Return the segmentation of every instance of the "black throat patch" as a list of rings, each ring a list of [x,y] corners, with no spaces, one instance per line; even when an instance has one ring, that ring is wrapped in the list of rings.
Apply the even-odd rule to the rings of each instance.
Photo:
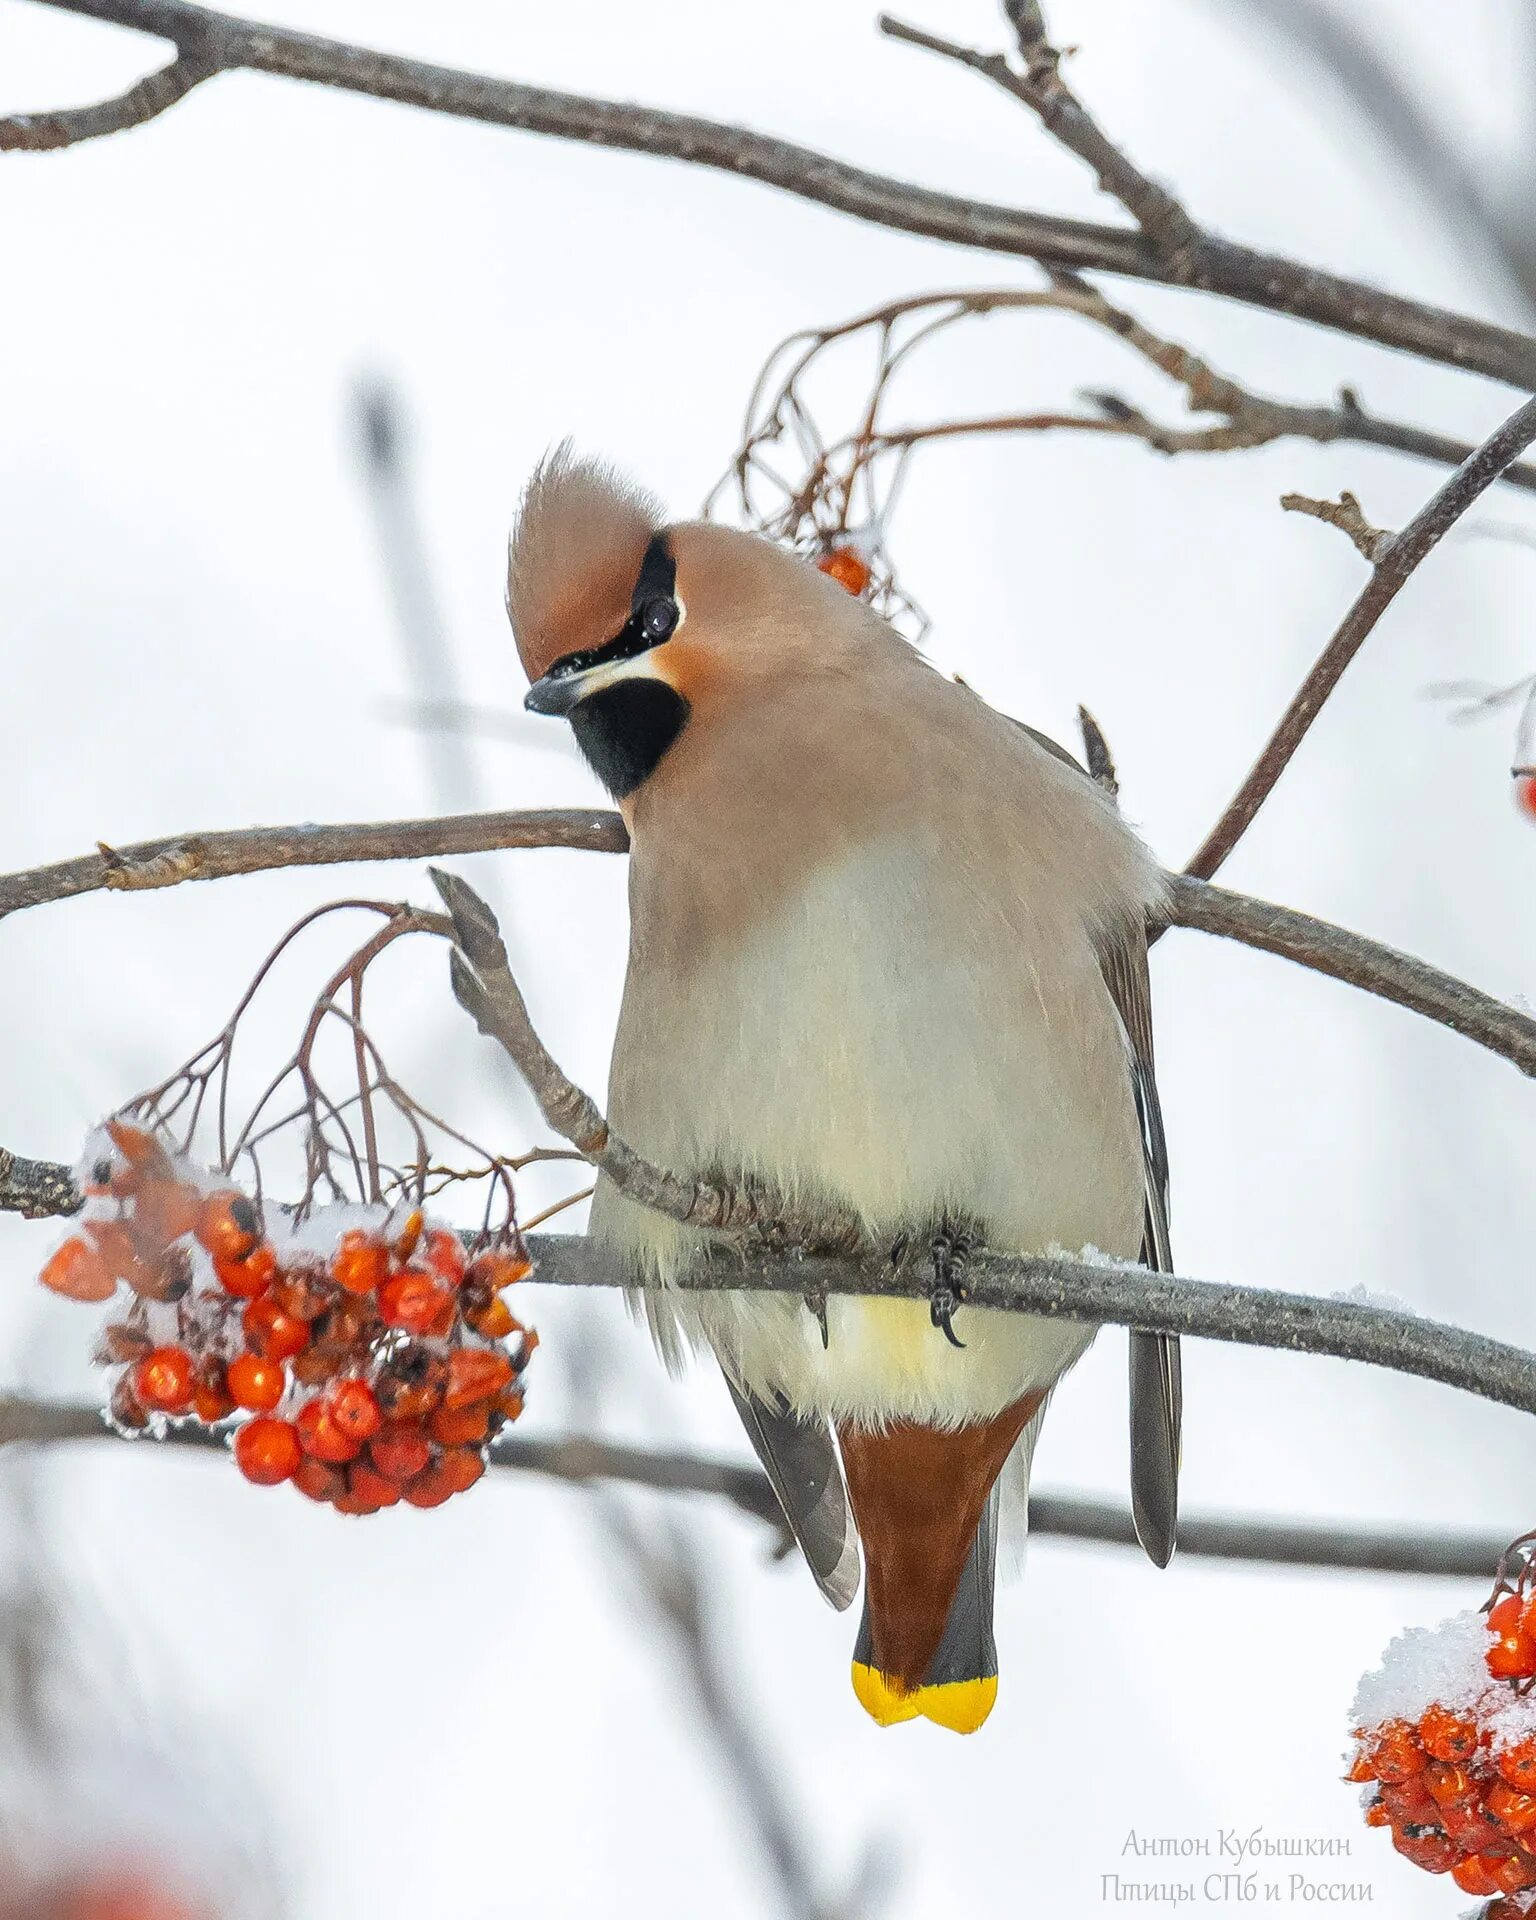
[[[609,794],[620,801],[633,792],[651,774],[686,725],[690,711],[687,700],[668,684],[648,676],[619,682],[582,700],[568,716],[577,744]]]
[[[637,675],[580,700],[568,718],[579,747],[609,794],[622,800],[648,778],[683,729],[691,713],[687,699],[661,680]],[[598,649],[567,657],[572,670],[634,658],[660,642],[646,631],[647,613],[659,603],[676,617],[675,561],[665,534],[659,532],[648,545],[632,592],[631,617],[619,634]]]

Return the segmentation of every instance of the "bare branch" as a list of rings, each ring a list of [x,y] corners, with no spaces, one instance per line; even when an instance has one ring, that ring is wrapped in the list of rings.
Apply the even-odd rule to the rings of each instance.
[[[220,61],[196,46],[196,37],[189,29],[174,59],[110,100],[82,107],[0,117],[0,151],[54,151],[145,123],[179,102],[196,86],[220,70]]]
[[[1396,536],[1390,531],[1377,528],[1366,519],[1356,496],[1344,490],[1337,502],[1316,499],[1293,491],[1280,496],[1282,510],[1297,512],[1334,526],[1347,535],[1363,558],[1374,566],[1384,560]]]
[[[1417,959],[1309,915],[1184,876],[1169,876],[1171,899],[1169,924],[1231,939],[1278,956],[1389,1001],[1450,1030],[1504,1058],[1528,1076],[1536,1076],[1536,1019]]]
[[[63,1164],[22,1158],[0,1146],[0,1211],[16,1212],[25,1218],[45,1218],[73,1214],[82,1203],[71,1169]]]
[[[261,71],[521,130],[688,162],[745,177],[885,227],[1071,269],[1106,271],[1153,282],[1179,284],[1279,312],[1522,387],[1536,387],[1536,339],[1201,233],[1178,271],[1144,234],[965,199],[869,172],[798,145],[706,119],[521,85],[257,23],[176,0],[40,0],[41,4],[161,35],[181,46],[195,33],[205,35],[221,67]]]
[[[1334,687],[1384,612],[1427,554],[1536,436],[1536,399],[1528,400],[1457,469],[1388,547],[1373,567],[1370,580],[1314,664],[1238,792],[1185,869],[1195,877],[1210,879],[1233,850],[1285,769]]]
[[[451,856],[491,850],[557,846],[590,851],[626,852],[629,840],[619,815],[602,810],[564,809],[470,815],[365,824],[300,825],[177,835],[116,848],[103,846],[97,854],[0,877],[0,918],[14,911],[104,889],[129,890],[220,878],[281,868]]]
[[[1421,1533],[1382,1526],[1262,1519],[1234,1515],[1180,1516],[1179,1556],[1446,1577],[1485,1578],[1505,1547],[1504,1539],[1437,1529]],[[630,1446],[581,1434],[547,1438],[504,1434],[490,1445],[491,1465],[579,1486],[602,1482],[651,1490],[719,1498],[773,1531],[776,1552],[793,1545],[769,1482],[756,1466],[684,1453]],[[0,1393],[0,1446],[118,1440],[95,1406]],[[1030,1535],[1139,1549],[1130,1510],[1109,1502],[1034,1490],[1030,1502]],[[162,1445],[222,1452],[224,1437],[197,1421],[171,1425],[158,1441],[143,1442],[151,1451]]]
[[[1059,142],[1091,167],[1102,191],[1121,202],[1167,265],[1171,279],[1185,280],[1200,234],[1190,216],[1171,194],[1145,176],[1105,134],[1060,76],[1061,52],[1049,43],[1041,10],[1032,0],[1011,0],[1006,9],[1013,24],[1025,66],[1021,74],[1000,54],[987,55],[881,14],[877,24],[886,36],[931,51],[980,73],[1031,109]]]

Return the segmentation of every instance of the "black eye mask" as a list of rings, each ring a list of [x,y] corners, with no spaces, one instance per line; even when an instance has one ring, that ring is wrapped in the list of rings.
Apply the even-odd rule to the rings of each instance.
[[[631,659],[668,640],[676,630],[680,615],[675,593],[676,564],[665,535],[657,534],[648,545],[633,592],[630,617],[618,635],[598,647],[576,651],[561,657],[549,668],[546,679],[562,679],[595,667]]]

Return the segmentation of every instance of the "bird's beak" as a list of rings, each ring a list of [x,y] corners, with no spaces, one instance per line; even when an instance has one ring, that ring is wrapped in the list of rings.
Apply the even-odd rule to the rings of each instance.
[[[557,717],[568,715],[591,688],[592,672],[561,672],[557,670],[545,675],[530,686],[523,703],[526,710],[532,713]]]
[[[581,701],[621,680],[640,677],[658,677],[652,651],[634,656],[599,661],[583,665],[574,660],[559,662],[545,675],[530,686],[523,703],[526,710],[536,714],[560,717],[568,716]]]

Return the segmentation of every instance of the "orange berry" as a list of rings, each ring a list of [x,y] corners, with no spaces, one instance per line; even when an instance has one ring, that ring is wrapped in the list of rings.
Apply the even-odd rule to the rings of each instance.
[[[1495,1781],[1488,1789],[1485,1798],[1486,1811],[1506,1831],[1513,1834],[1523,1834],[1536,1825],[1536,1796],[1513,1787],[1501,1779]]]
[[[1483,1855],[1472,1854],[1453,1865],[1450,1870],[1453,1881],[1462,1891],[1477,1896],[1491,1895],[1500,1891],[1493,1870],[1497,1862]]]
[[[478,1254],[470,1264],[466,1274],[466,1279],[485,1286],[494,1293],[526,1278],[532,1271],[532,1262],[523,1255],[507,1248],[492,1248]]]
[[[1484,1852],[1506,1846],[1507,1840],[1503,1830],[1485,1811],[1481,1805],[1474,1802],[1447,1806],[1442,1809],[1439,1823],[1465,1853]]]
[[[339,1383],[332,1391],[326,1403],[330,1417],[340,1431],[360,1445],[377,1433],[383,1421],[378,1401],[371,1387],[361,1379],[348,1379]]]
[[[197,1192],[174,1178],[152,1180],[137,1194],[133,1212],[133,1228],[135,1237],[145,1252],[152,1255],[162,1250],[172,1242],[195,1232],[201,1199]]]
[[[455,1303],[453,1293],[432,1275],[419,1269],[407,1268],[387,1281],[378,1294],[379,1308],[386,1323],[415,1334],[428,1334],[438,1330],[445,1312],[451,1321]]]
[[[1536,1675],[1536,1639],[1519,1630],[1499,1636],[1493,1641],[1484,1657],[1491,1676],[1501,1679],[1522,1678]]]
[[[445,1446],[479,1445],[487,1438],[490,1421],[490,1408],[486,1402],[477,1402],[468,1406],[454,1407],[446,1403],[428,1418],[428,1430],[434,1440]]]
[[[1506,1593],[1495,1602],[1487,1617],[1487,1623],[1490,1631],[1498,1635],[1514,1632],[1520,1629],[1524,1603],[1518,1594]]]
[[[191,1405],[194,1381],[191,1357],[183,1347],[168,1345],[154,1349],[134,1366],[133,1373],[134,1391],[141,1405],[152,1412],[181,1413]]]
[[[109,1365],[131,1363],[143,1358],[153,1347],[153,1342],[141,1328],[122,1322],[111,1322],[101,1329],[93,1357],[99,1365]]]
[[[1536,1735],[1505,1749],[1496,1756],[1495,1763],[1503,1780],[1520,1791],[1536,1793]]]
[[[445,1450],[437,1463],[437,1471],[456,1494],[466,1491],[482,1477],[485,1471],[485,1461],[479,1450],[471,1447],[456,1447]]]
[[[259,1485],[275,1485],[293,1477],[302,1460],[299,1437],[292,1422],[262,1416],[245,1423],[236,1432],[233,1449],[237,1465],[246,1478]]]
[[[495,1405],[497,1413],[502,1420],[509,1422],[516,1421],[525,1409],[525,1396],[520,1386],[513,1386],[497,1398]],[[1374,1774],[1368,1777],[1375,1778]]]
[[[457,1235],[447,1229],[436,1228],[426,1234],[420,1257],[429,1270],[447,1285],[457,1287],[464,1277],[468,1258]]]
[[[391,1478],[384,1475],[366,1461],[358,1460],[347,1469],[348,1490],[355,1496],[369,1503],[373,1510],[397,1504],[401,1497],[401,1487]]]
[[[393,1482],[402,1483],[412,1479],[430,1464],[431,1448],[421,1427],[415,1421],[393,1420],[383,1425],[369,1443],[368,1451],[372,1463],[380,1473]]]
[[[1423,1783],[1439,1807],[1462,1806],[1475,1803],[1479,1795],[1478,1785],[1466,1768],[1457,1765],[1433,1760],[1423,1769]]]
[[[476,1348],[462,1348],[450,1353],[443,1405],[450,1409],[463,1408],[499,1393],[510,1384],[514,1373],[511,1363],[503,1353]]]
[[[299,1384],[312,1387],[322,1385],[333,1378],[337,1369],[337,1356],[332,1352],[313,1343],[290,1360],[288,1364],[293,1377]]]
[[[221,1360],[213,1357],[203,1361],[197,1368],[192,1400],[192,1409],[198,1419],[210,1426],[226,1418],[234,1411],[235,1401],[227,1386],[227,1369]]]
[[[1456,1864],[1460,1853],[1456,1845],[1439,1827],[1410,1826],[1393,1828],[1393,1846],[1414,1864],[1432,1874],[1446,1873]]]
[[[317,1398],[309,1401],[301,1408],[296,1418],[300,1440],[306,1453],[331,1464],[343,1464],[355,1458],[363,1443],[345,1432],[336,1422],[326,1401]]]
[[[1423,1770],[1425,1757],[1413,1729],[1405,1720],[1393,1720],[1378,1729],[1371,1755],[1377,1778],[1385,1784],[1396,1784]]]
[[[865,593],[871,578],[871,569],[861,555],[848,545],[834,548],[820,556],[816,563],[818,569],[833,579],[848,592],[856,597]]]
[[[411,1259],[421,1238],[425,1224],[422,1212],[415,1208],[406,1218],[393,1244],[392,1251],[396,1259],[403,1264]]]
[[[1490,1874],[1501,1894],[1514,1894],[1536,1885],[1536,1864],[1529,1856],[1518,1854],[1508,1854],[1500,1856],[1484,1855],[1491,1861]]]
[[[1392,1821],[1385,1804],[1379,1799],[1366,1808],[1364,1817],[1366,1826],[1374,1828],[1391,1827]]]
[[[147,1182],[167,1180],[174,1178],[170,1159],[164,1148],[150,1131],[136,1123],[116,1119],[107,1121],[105,1129],[126,1165],[113,1173],[109,1166],[110,1190],[121,1197],[140,1191]]]
[[[295,1486],[307,1497],[318,1502],[332,1503],[346,1493],[346,1478],[341,1468],[307,1455],[301,1461],[293,1476]]]
[[[39,1276],[42,1284],[64,1297],[83,1302],[100,1302],[111,1298],[116,1289],[116,1280],[96,1248],[80,1236],[71,1236],[48,1259]]]
[[[264,1294],[248,1303],[242,1315],[242,1328],[251,1347],[268,1359],[280,1361],[291,1358],[309,1344],[310,1330],[308,1323],[284,1311],[270,1294]]]
[[[442,1401],[447,1374],[446,1361],[425,1347],[408,1346],[395,1354],[376,1383],[376,1392],[385,1417],[395,1419],[418,1419],[433,1411]]]
[[[313,1322],[334,1305],[337,1299],[335,1288],[322,1269],[305,1265],[278,1272],[271,1286],[272,1297],[284,1311],[305,1322]]]
[[[1466,1761],[1475,1754],[1478,1744],[1478,1731],[1475,1721],[1465,1716],[1454,1713],[1442,1705],[1436,1704],[1427,1709],[1420,1720],[1418,1730],[1420,1740],[1427,1754],[1435,1759],[1446,1762]]]
[[[150,1291],[151,1283],[146,1263],[127,1223],[118,1219],[88,1222],[85,1231],[113,1279],[126,1281],[138,1291]]]
[[[1536,817],[1536,774],[1526,773],[1516,777],[1514,784],[1514,794],[1517,805],[1521,811],[1532,817]]]
[[[246,1350],[230,1361],[227,1370],[228,1389],[237,1406],[258,1413],[269,1413],[280,1403],[287,1386],[287,1375],[282,1363]]]
[[[258,1246],[243,1261],[216,1257],[214,1261],[215,1274],[226,1293],[238,1299],[251,1300],[267,1291],[272,1275],[271,1271],[261,1256],[264,1248]]]
[[[247,1258],[260,1242],[260,1216],[254,1203],[246,1193],[232,1188],[207,1195],[200,1204],[195,1232],[198,1240],[218,1260],[237,1263]]]
[[[1443,1823],[1442,1810],[1427,1787],[1425,1774],[1421,1773],[1401,1783],[1382,1786],[1379,1796],[1394,1821],[1439,1826]]]
[[[491,1294],[482,1300],[466,1297],[461,1298],[461,1308],[466,1324],[483,1337],[499,1341],[505,1339],[517,1330],[518,1324],[504,1300],[499,1295]]]
[[[373,1294],[387,1280],[390,1270],[389,1250],[378,1236],[363,1229],[351,1229],[344,1233],[330,1261],[330,1272],[335,1281],[349,1292],[359,1295]]]
[[[443,1505],[457,1490],[443,1469],[442,1459],[434,1462],[403,1487],[404,1499],[414,1507],[428,1509]]]

